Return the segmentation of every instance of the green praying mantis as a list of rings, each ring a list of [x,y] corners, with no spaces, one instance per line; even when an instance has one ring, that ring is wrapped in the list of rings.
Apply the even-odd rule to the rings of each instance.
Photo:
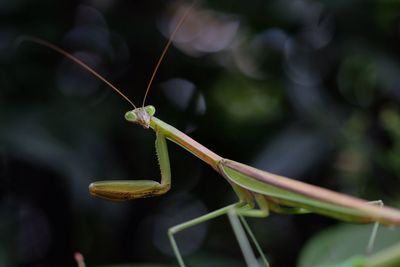
[[[202,216],[175,226],[169,229],[168,234],[172,247],[180,266],[185,267],[184,262],[175,240],[174,235],[188,228],[212,219],[227,214],[244,255],[245,260],[248,266],[260,266],[254,254],[247,236],[249,236],[260,256],[264,265],[270,266],[256,239],[244,217],[267,217],[270,211],[279,213],[302,214],[311,212],[349,222],[360,223],[375,223],[369,246],[371,248],[378,225],[400,226],[400,210],[380,205],[376,205],[370,202],[343,194],[267,172],[220,156],[172,126],[155,117],[155,106],[145,105],[148,93],[157,71],[175,35],[188,13],[188,10],[180,21],[172,34],[159,59],[147,87],[142,106],[138,107],[118,89],[94,70],[64,50],[44,40],[35,37],[23,36],[20,40],[31,41],[45,46],[65,56],[81,66],[105,83],[129,103],[134,108],[125,113],[125,120],[140,125],[146,129],[152,129],[156,135],[155,147],[161,173],[161,181],[147,180],[118,180],[93,182],[89,187],[89,191],[94,196],[113,201],[119,201],[163,195],[171,188],[171,172],[167,144],[167,139],[180,146],[209,165],[224,178],[231,186],[238,198],[237,202]]]

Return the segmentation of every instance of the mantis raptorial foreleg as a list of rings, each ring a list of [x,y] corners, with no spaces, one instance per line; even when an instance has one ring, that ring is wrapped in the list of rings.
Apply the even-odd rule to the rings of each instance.
[[[169,159],[167,145],[165,136],[160,132],[156,130],[156,139],[155,144],[157,156],[159,162],[161,173],[161,181],[159,182],[152,180],[122,180],[100,181],[92,183],[89,187],[90,192],[94,195],[108,200],[117,201],[162,195],[170,189],[171,183],[171,176]]]
[[[178,23],[162,53],[147,86],[141,107],[136,107],[131,100],[117,88],[86,64],[61,48],[39,38],[26,36],[19,38],[18,41],[31,41],[45,46],[63,55],[81,66],[94,75],[127,101],[134,108],[125,114],[125,120],[140,125],[147,129],[152,128],[156,133],[156,150],[161,171],[161,181],[147,180],[121,181],[104,181],[92,183],[89,187],[91,194],[109,200],[117,201],[161,195],[169,190],[171,182],[171,177],[166,140],[167,139],[177,144],[208,164],[228,180],[241,202],[221,209],[193,220],[171,228],[169,232],[170,239],[181,266],[184,265],[175,241],[172,235],[191,226],[224,214],[228,214],[236,235],[242,247],[250,247],[242,226],[242,224],[266,263],[265,258],[255,238],[243,217],[244,216],[266,217],[269,210],[281,213],[299,214],[312,212],[345,221],[357,223],[375,223],[368,244],[367,250],[371,252],[378,227],[378,222],[390,226],[400,226],[400,210],[384,206],[379,201],[381,208],[366,203],[366,201],[264,171],[229,159],[225,159],[172,126],[155,117],[155,108],[150,105],[145,105],[147,96],[157,71],[174,37],[185,18],[189,13],[189,7]],[[245,249],[249,252],[243,251],[250,260],[250,265],[255,264],[255,258],[250,249]],[[258,204],[259,210],[254,210],[254,203]],[[378,257],[376,263],[385,262]],[[243,221],[241,225],[238,217]]]
[[[157,156],[159,162],[161,174],[161,187],[165,190],[164,193],[170,189],[171,183],[171,175],[169,158],[167,144],[165,136],[159,131],[156,131],[156,139],[155,144]]]

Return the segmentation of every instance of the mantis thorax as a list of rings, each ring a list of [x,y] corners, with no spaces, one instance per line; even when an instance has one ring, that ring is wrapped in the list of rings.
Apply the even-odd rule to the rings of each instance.
[[[150,122],[151,118],[155,113],[155,107],[151,105],[148,105],[148,106],[136,108],[132,110],[125,113],[125,119],[128,121],[142,125],[144,128],[148,129],[150,126]]]

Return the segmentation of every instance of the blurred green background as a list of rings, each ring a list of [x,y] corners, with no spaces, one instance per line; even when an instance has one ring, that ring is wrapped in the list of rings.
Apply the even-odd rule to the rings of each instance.
[[[72,254],[78,250],[84,255],[89,266],[128,263],[155,263],[176,265],[166,234],[169,227],[235,202],[236,198],[228,184],[205,164],[174,144],[169,144],[173,181],[171,192],[162,197],[119,203],[113,203],[91,197],[87,189],[89,182],[105,179],[160,179],[154,148],[154,133],[126,122],[122,116],[131,106],[87,72],[49,49],[27,42],[15,47],[15,39],[22,34],[34,35],[57,44],[92,66],[140,105],[152,70],[171,31],[189,3],[172,1],[125,1],[121,0],[53,1],[0,0],[0,266],[74,266]],[[147,102],[156,106],[156,116],[175,126],[220,155],[269,171],[370,200],[382,199],[387,205],[400,207],[400,106],[400,1],[344,1],[266,0],[236,1],[199,1],[179,32],[158,74]],[[339,222],[316,215],[293,216],[272,214],[268,219],[249,219],[250,223],[273,267],[296,266],[306,242]],[[223,217],[178,234],[178,243],[188,262],[195,266],[245,266],[242,256],[227,219]],[[339,244],[344,247],[354,237],[347,231]],[[320,257],[328,256],[338,245],[316,254]],[[329,238],[319,242],[329,248]],[[400,235],[398,230],[388,236]]]

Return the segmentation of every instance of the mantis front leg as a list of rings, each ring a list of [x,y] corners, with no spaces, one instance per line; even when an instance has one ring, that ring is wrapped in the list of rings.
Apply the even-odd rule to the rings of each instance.
[[[157,182],[152,180],[124,180],[102,181],[98,181],[90,184],[89,189],[90,193],[95,196],[109,200],[116,201],[120,201],[161,195],[165,193],[170,189],[171,183],[171,176],[169,159],[167,145],[165,136],[160,131],[156,131],[156,139],[155,144],[157,156],[159,162],[161,173],[161,181]]]
[[[156,140],[155,144],[158,162],[159,162],[161,174],[161,179],[160,183],[152,180],[131,180],[109,181],[101,181],[92,183],[89,188],[91,193],[96,196],[110,200],[119,201],[138,198],[154,196],[160,195],[165,193],[170,189],[171,183],[171,178],[170,165],[166,139],[162,132],[156,130]],[[261,210],[255,210],[247,204],[243,202],[239,202],[220,209],[192,220],[173,227],[169,229],[168,233],[174,252],[181,267],[185,266],[177,245],[173,235],[183,230],[219,216],[227,214],[245,257],[248,266],[258,266],[257,261],[251,249],[242,227],[238,220],[238,215],[245,228],[244,229],[251,238],[262,258],[264,265],[268,267],[269,265],[260,247],[243,216],[260,217],[266,217],[268,214],[268,206],[262,205]]]

